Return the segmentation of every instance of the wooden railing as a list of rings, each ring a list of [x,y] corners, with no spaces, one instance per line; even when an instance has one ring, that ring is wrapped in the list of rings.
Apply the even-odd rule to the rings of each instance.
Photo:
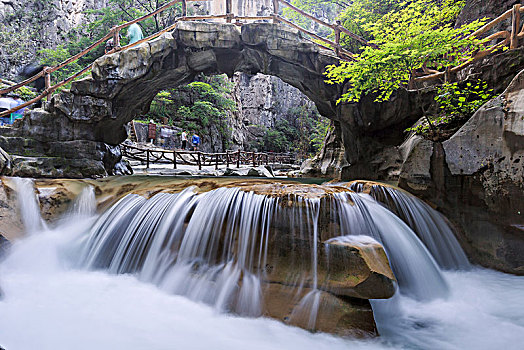
[[[0,90],[0,95],[11,92],[21,87],[29,84],[40,78],[45,77],[45,89],[39,96],[16,107],[7,111],[0,113],[1,118],[37,102],[46,97],[49,99],[52,93],[59,88],[69,83],[92,68],[92,64],[51,87],[51,74],[84,56],[109,39],[113,38],[114,49],[108,53],[118,52],[151,40],[161,35],[166,32],[174,30],[180,21],[192,21],[201,20],[224,19],[228,23],[235,21],[235,25],[243,25],[242,21],[257,20],[273,20],[274,23],[280,22],[288,25],[332,47],[328,47],[317,43],[316,44],[325,49],[332,50],[340,59],[347,60],[353,60],[353,54],[340,46],[340,33],[344,33],[366,45],[371,45],[366,40],[351,32],[342,26],[340,22],[334,24],[330,24],[314,17],[301,10],[284,0],[273,0],[274,10],[272,16],[237,16],[232,13],[232,0],[226,0],[226,13],[221,15],[191,16],[187,16],[187,2],[198,1],[211,1],[209,0],[173,0],[154,11],[141,17],[117,26],[113,27],[109,33],[94,43],[84,50],[53,67],[45,67],[42,71],[31,77],[21,82]],[[174,24],[139,41],[122,47],[120,47],[120,38],[119,34],[121,30],[133,24],[144,20],[163,12],[177,4],[182,3],[182,16],[175,19]],[[324,38],[297,25],[279,15],[279,4],[282,4],[314,21],[335,31],[335,41]]]
[[[431,81],[443,78],[447,81],[450,75],[458,72],[496,51],[505,47],[512,49],[519,47],[519,40],[524,38],[524,29],[521,24],[521,15],[524,11],[524,7],[517,3],[512,9],[507,11],[503,14],[485,25],[470,35],[469,38],[480,38],[489,31],[496,27],[500,23],[511,18],[512,22],[511,28],[511,32],[507,31],[500,31],[490,35],[482,40],[489,45],[490,42],[497,39],[505,39],[480,51],[476,53],[473,57],[464,60],[464,63],[457,66],[448,68],[443,72],[433,71],[426,75],[417,77],[413,76],[412,79],[413,83]]]
[[[165,150],[142,148],[126,144],[121,144],[121,148],[122,156],[133,160],[140,161],[146,164],[146,168],[150,168],[150,164],[172,164],[174,169],[179,165],[186,165],[197,166],[200,171],[205,166],[214,166],[217,170],[221,164],[227,167],[234,166],[238,168],[242,165],[250,165],[254,167],[261,165],[278,164],[294,164],[296,159],[292,154],[282,153],[264,153],[241,151],[228,151],[220,153],[208,153],[197,151],[171,150]]]

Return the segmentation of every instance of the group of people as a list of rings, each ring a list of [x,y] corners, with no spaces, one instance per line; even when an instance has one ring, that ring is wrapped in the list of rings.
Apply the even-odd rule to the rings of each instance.
[[[196,132],[191,136],[191,140],[189,140],[187,131],[182,131],[181,136],[181,148],[184,150],[190,149],[196,151],[198,150],[201,143],[200,136]],[[152,145],[157,138],[157,127],[156,123],[151,119],[148,124],[148,139]],[[160,133],[161,139],[171,139],[175,145],[176,143],[175,136],[176,132],[168,127],[162,127]]]
[[[200,137],[199,137],[197,133],[194,133],[191,138],[191,143],[193,151],[197,151],[201,143]],[[182,147],[183,150],[186,150],[188,146],[188,136],[187,134],[184,130],[181,135]]]

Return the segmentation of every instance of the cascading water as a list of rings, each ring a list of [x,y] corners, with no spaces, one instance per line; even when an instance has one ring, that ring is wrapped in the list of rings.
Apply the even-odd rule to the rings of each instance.
[[[359,193],[368,192],[372,197],[394,213],[406,223],[417,235],[422,241],[442,268],[451,269],[468,269],[470,266],[467,258],[460,246],[450,227],[443,216],[421,200],[410,194],[400,189],[389,186],[376,183],[369,183],[356,181],[349,184],[349,188],[354,191]]]
[[[246,188],[222,188],[198,195],[191,187],[177,194],[160,193],[148,199],[133,194],[124,197],[98,217],[92,215],[95,207],[92,189],[86,188],[64,221],[44,235],[34,235],[14,247],[0,267],[0,282],[7,296],[0,303],[0,344],[8,349],[86,349],[90,348],[167,349],[175,342],[182,348],[242,349],[248,346],[261,349],[284,348],[353,349],[419,348],[435,349],[490,348],[503,345],[507,349],[523,340],[524,314],[516,307],[493,302],[476,305],[475,299],[500,294],[504,304],[518,303],[524,290],[523,279],[487,271],[441,272],[439,267],[463,267],[445,265],[450,261],[461,262],[460,254],[450,253],[455,256],[450,260],[431,249],[424,239],[419,239],[423,225],[415,226],[415,230],[368,194],[343,191],[330,192],[326,186],[327,195],[320,198],[275,192],[257,194]],[[303,332],[269,320],[233,318],[221,313],[213,313],[209,307],[169,295],[176,294],[211,306],[217,311],[231,311],[248,317],[264,314],[264,294],[269,286],[293,286],[295,295],[300,296],[290,317],[305,318],[305,328],[314,329],[323,294],[328,288],[323,260],[328,256],[333,242],[367,249],[378,241],[384,245],[400,289],[393,300],[373,301],[383,340],[367,341],[348,340]],[[109,270],[113,275],[68,268],[68,264],[99,270]],[[167,294],[137,282],[135,278],[155,284]],[[288,265],[283,276],[277,274],[283,261]],[[436,247],[440,247],[442,237],[432,237]],[[453,310],[464,312],[464,317],[452,317]],[[420,218],[414,209],[411,218],[416,223]],[[492,290],[482,289],[484,284],[492,285]],[[25,328],[24,337],[15,330]],[[502,322],[501,327],[492,326],[497,320]]]
[[[82,254],[82,266],[106,269],[113,273],[136,273],[141,280],[154,283],[164,290],[215,306],[219,311],[233,311],[244,316],[258,316],[262,314],[262,282],[269,280],[264,266],[272,263],[268,258],[268,243],[280,239],[290,239],[298,261],[290,262],[296,265],[295,274],[285,276],[279,283],[289,284],[292,279],[299,289],[306,287],[308,291],[291,314],[291,320],[306,319],[307,328],[314,330],[320,301],[318,279],[319,219],[321,215],[321,198],[308,198],[290,194],[282,197],[257,194],[236,188],[222,188],[198,195],[190,188],[178,194],[161,193],[148,200],[132,195],[124,198],[100,218],[90,233]],[[422,300],[447,296],[447,285],[437,265],[427,250],[410,228],[390,212],[369,198],[345,190],[345,192],[331,194],[327,202],[336,214],[333,221],[339,223],[339,232],[323,231],[322,241],[345,234],[371,236],[384,244],[402,292]],[[289,236],[273,230],[282,225]]]
[[[70,210],[70,215],[91,216],[95,214],[96,210],[96,199],[94,187],[87,185],[81,192],[73,203]]]
[[[349,192],[335,194],[332,203],[333,208],[339,221],[340,232],[347,232],[353,235],[364,235],[371,236],[383,244],[386,249],[392,269],[398,281],[402,292],[420,300],[429,300],[447,295],[448,287],[437,264],[422,242],[417,237],[413,231],[402,221],[367,195]],[[349,198],[355,205],[346,205]]]
[[[45,222],[41,217],[38,199],[35,195],[33,182],[29,179],[21,178],[12,178],[16,187],[17,195],[18,208],[25,231],[30,234],[40,231],[46,228]]]

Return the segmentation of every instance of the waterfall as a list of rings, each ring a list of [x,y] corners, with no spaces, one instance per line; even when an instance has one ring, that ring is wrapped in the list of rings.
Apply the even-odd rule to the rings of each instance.
[[[41,215],[39,202],[37,198],[32,180],[24,178],[13,178],[17,193],[17,203],[20,217],[26,233],[33,234],[47,228],[47,227]]]
[[[0,304],[2,344],[5,348],[44,349],[96,348],[163,349],[175,343],[184,348],[242,349],[247,346],[262,349],[285,348],[392,350],[403,348],[445,349],[494,348],[517,349],[523,340],[524,321],[521,296],[524,291],[524,279],[461,264],[461,250],[450,249],[448,260],[440,251],[445,243],[453,247],[435,213],[402,197],[407,195],[391,187],[385,192],[398,191],[400,209],[393,205],[394,200],[381,198],[379,184],[368,182],[354,192],[347,187],[306,185],[268,184],[241,181],[202,194],[190,187],[178,193],[158,193],[147,198],[134,194],[127,195],[100,213],[96,214],[92,187],[85,188],[62,219],[45,228],[39,215],[37,198],[31,181],[21,181],[17,186],[20,211],[34,223],[31,233],[45,230],[44,234],[33,234],[12,245],[0,261],[0,284],[3,294]],[[346,295],[331,287],[340,282],[334,274],[355,278],[353,267],[339,249],[360,253],[356,256],[381,263],[373,266],[375,275],[390,264],[398,283],[398,289],[390,283],[389,294],[377,298]],[[361,339],[333,337],[322,332],[339,333],[328,325],[342,321],[345,330],[365,326],[368,321],[377,327],[369,333],[348,333],[368,335],[379,329],[381,338]],[[264,317],[254,317],[269,316],[300,327],[321,332],[307,332]],[[425,224],[440,226],[427,234],[418,221],[432,219]],[[249,318],[231,317],[223,312],[232,312]],[[387,274],[378,274],[378,279],[389,278]],[[411,210],[401,213],[402,204]],[[27,331],[20,337],[20,328]]]
[[[75,200],[72,205],[69,211],[68,215],[90,216],[94,215],[96,211],[97,202],[96,201],[95,191],[93,186],[88,185],[84,188]]]
[[[394,213],[401,219],[414,231],[424,244],[438,263],[440,267],[447,269],[469,269],[470,265],[466,256],[459,244],[452,230],[442,215],[421,200],[410,194],[400,189],[389,186],[376,183],[369,183],[356,181],[349,184],[349,188],[356,192],[362,193],[368,191],[372,197]]]
[[[191,187],[177,194],[160,193],[148,199],[135,195],[126,196],[104,213],[86,235],[79,265],[94,269],[105,269],[114,274],[133,273],[141,280],[153,283],[166,291],[214,306],[216,310],[233,312],[246,316],[260,316],[263,308],[263,288],[268,284],[267,268],[279,269],[269,258],[268,245],[288,247],[289,259],[285,260],[290,266],[279,283],[296,286],[297,291],[308,290],[293,311],[291,318],[307,319],[307,327],[314,330],[322,286],[318,282],[319,251],[322,241],[330,239],[349,240],[353,237],[368,236],[383,244],[402,293],[423,300],[445,297],[448,292],[448,287],[435,260],[428,249],[408,225],[370,196],[344,189],[339,193],[331,193],[324,198],[299,194],[278,195],[257,193],[244,188],[219,188],[209,192],[198,194]],[[327,229],[322,221],[327,214],[338,225],[336,229]]]
[[[448,291],[448,287],[435,260],[417,236],[405,223],[366,194],[348,192],[334,195],[332,205],[339,220],[341,232],[359,236],[364,235],[371,236],[384,245],[387,254],[393,271],[398,281],[402,292],[420,300],[432,299],[445,296]],[[355,205],[346,205],[349,198]]]

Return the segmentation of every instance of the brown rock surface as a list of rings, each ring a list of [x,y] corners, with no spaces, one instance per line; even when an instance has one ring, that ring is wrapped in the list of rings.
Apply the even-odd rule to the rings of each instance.
[[[14,191],[5,180],[5,178],[1,178],[0,183],[0,235],[8,240],[12,240],[22,236],[22,224],[20,220],[16,206],[16,200]]]
[[[368,300],[339,297],[324,291],[317,291],[319,300],[318,311],[313,327],[311,327],[310,317],[311,313],[309,309],[301,307],[300,303],[308,293],[316,293],[307,287],[297,292],[297,288],[275,283],[270,283],[263,286],[263,294],[264,298],[263,307],[263,315],[280,320],[285,323],[307,329],[313,329],[324,332],[345,336],[367,337],[378,335],[372,309]]]

